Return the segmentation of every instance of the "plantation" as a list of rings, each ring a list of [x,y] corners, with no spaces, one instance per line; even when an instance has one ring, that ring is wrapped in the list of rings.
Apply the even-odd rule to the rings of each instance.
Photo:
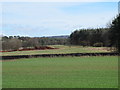
[[[117,88],[118,86],[118,57],[116,56],[109,56],[101,57],[103,56],[98,56],[96,57],[64,57],[44,58],[36,58],[26,59],[22,59],[7,61],[3,61],[3,80],[2,85],[3,83],[3,88]]]

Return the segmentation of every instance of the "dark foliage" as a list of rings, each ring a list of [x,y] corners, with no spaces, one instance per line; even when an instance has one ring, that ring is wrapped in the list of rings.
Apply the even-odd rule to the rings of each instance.
[[[97,29],[83,29],[74,31],[70,36],[70,40],[71,44],[75,45],[90,46],[109,46],[110,45],[108,35],[109,37],[109,32],[108,34],[109,29],[107,28],[101,28]]]
[[[112,24],[110,26],[110,32],[109,30],[110,35],[109,35],[111,46],[112,46],[116,47],[119,53],[120,53],[120,13],[112,22]]]

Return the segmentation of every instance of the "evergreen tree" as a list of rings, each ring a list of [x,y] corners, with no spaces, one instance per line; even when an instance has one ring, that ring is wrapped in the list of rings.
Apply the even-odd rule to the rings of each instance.
[[[109,38],[110,36],[111,46],[112,46],[116,47],[119,53],[120,51],[120,13],[112,22],[110,29],[110,34]]]

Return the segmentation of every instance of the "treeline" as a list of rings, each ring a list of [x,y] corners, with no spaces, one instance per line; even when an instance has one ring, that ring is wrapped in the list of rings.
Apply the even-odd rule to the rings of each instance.
[[[96,29],[82,29],[74,31],[70,36],[70,43],[73,45],[90,46],[101,47],[99,46],[103,47],[102,46],[108,47],[111,46],[110,40],[109,37],[109,30],[111,29],[107,28],[100,28]]]
[[[116,47],[117,51],[119,51],[120,53],[120,13],[112,22],[108,28],[104,28],[90,29],[85,29],[75,30],[70,36],[70,42],[72,45],[76,45],[89,46],[94,46],[101,47],[99,46],[110,47]]]
[[[22,48],[27,48],[38,47],[48,45],[66,45],[68,43],[68,39],[66,38],[56,38],[42,37],[24,37],[16,36],[12,36],[6,37],[8,36],[3,36],[1,42],[2,40],[2,50],[14,50]]]

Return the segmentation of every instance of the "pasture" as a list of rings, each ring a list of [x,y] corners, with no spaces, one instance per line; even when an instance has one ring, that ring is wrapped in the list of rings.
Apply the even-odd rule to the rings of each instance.
[[[11,56],[16,55],[27,55],[42,54],[59,54],[74,53],[95,53],[106,52],[110,52],[110,49],[106,47],[88,47],[76,46],[72,46],[58,45],[51,45],[50,47],[58,48],[59,49],[49,50],[36,50],[30,51],[32,50],[28,51],[20,51],[8,52],[4,52],[3,51],[2,56],[8,56],[13,55]]]
[[[3,88],[117,88],[118,86],[118,57],[116,56],[106,56],[104,57],[100,56],[94,57],[90,56],[92,57],[64,57],[44,58],[37,58],[23,59],[13,60],[3,61],[2,64],[2,70],[3,68],[2,77],[3,81],[2,82]]]

